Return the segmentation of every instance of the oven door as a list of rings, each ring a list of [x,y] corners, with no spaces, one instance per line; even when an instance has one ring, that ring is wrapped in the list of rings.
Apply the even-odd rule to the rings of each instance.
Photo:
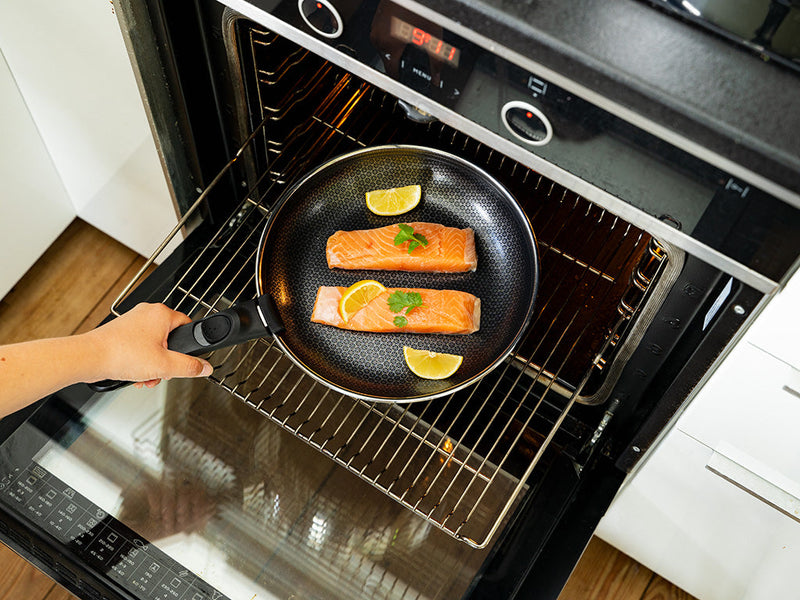
[[[555,456],[536,480],[536,493],[527,494],[500,524],[500,532],[483,548],[476,548],[445,532],[347,471],[212,381],[204,380],[169,380],[150,390],[130,388],[98,395],[80,383],[2,421],[0,450],[0,539],[74,593],[83,598],[343,598],[510,598],[536,588],[538,598],[556,598],[623,476],[607,459],[589,461],[581,479],[567,456]],[[174,264],[183,264],[205,234],[201,226],[122,304],[122,310],[174,284]]]
[[[85,386],[68,389],[49,399],[4,442],[0,453],[2,464],[2,531],[10,544],[80,597],[135,598],[461,598],[487,555],[449,537],[329,461],[320,461],[316,451],[262,418],[214,384],[204,380],[174,380],[145,393],[130,388],[108,395],[89,395]]]
[[[577,453],[588,446],[592,430],[577,417],[556,411],[556,398],[545,400],[535,414],[520,404],[517,410],[546,433],[525,432],[519,450],[501,470],[475,453],[468,457],[457,436],[433,438],[459,422],[445,423],[437,411],[458,405],[460,396],[403,407],[352,400],[342,396],[317,398],[279,361],[257,361],[247,356],[269,346],[261,339],[240,353],[213,357],[216,380],[170,380],[150,390],[129,388],[97,395],[85,385],[75,385],[2,422],[0,450],[0,539],[77,595],[87,598],[246,598],[260,597],[359,598],[511,598],[535,588],[538,598],[556,598],[624,476],[601,452]],[[164,300],[166,291],[178,290],[181,297],[194,278],[181,282],[200,252],[223,245],[213,242],[216,226],[203,222],[117,307],[121,313],[142,300]],[[411,500],[404,490],[424,489],[436,474],[477,515],[459,519],[464,537],[458,539],[447,516],[425,508],[433,493]],[[554,439],[530,476],[523,474],[548,432]],[[382,481],[371,468],[388,473],[395,464],[391,494],[377,488]],[[415,442],[416,456],[406,460],[397,439]],[[462,481],[487,481],[496,472],[494,483],[469,492]],[[598,421],[606,411],[604,406],[577,406]],[[504,406],[495,418],[517,427],[525,420],[509,418]],[[498,408],[489,403],[474,414],[493,414]],[[510,362],[505,379],[521,374]],[[434,486],[444,503],[453,501]],[[423,430],[425,420],[437,425]]]

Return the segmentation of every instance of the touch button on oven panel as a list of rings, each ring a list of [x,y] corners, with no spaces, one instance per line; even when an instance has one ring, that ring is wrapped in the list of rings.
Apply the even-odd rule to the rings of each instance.
[[[298,9],[302,18],[309,27],[320,35],[329,38],[337,38],[343,33],[343,22],[340,14],[328,0],[298,0]]]
[[[527,103],[520,101],[512,101],[504,105],[501,112],[501,120],[510,133],[527,144],[539,146],[545,145],[551,140],[553,133],[552,126],[546,116],[537,108]]]

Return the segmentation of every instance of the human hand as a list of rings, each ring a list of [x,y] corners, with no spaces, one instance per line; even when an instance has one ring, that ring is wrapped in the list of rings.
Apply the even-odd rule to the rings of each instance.
[[[211,375],[213,368],[211,364],[202,359],[167,349],[167,336],[176,327],[191,322],[189,317],[162,304],[141,303],[119,317],[84,335],[94,357],[92,364],[96,365],[96,370],[86,382],[110,379],[135,382],[135,387],[153,387],[163,379],[175,377],[198,377]]]

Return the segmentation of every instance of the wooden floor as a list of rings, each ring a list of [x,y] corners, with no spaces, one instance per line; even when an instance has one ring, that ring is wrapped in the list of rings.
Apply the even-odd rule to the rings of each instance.
[[[0,301],[0,345],[37,338],[68,335],[92,329],[108,314],[110,305],[124,286],[140,268],[144,259],[80,220],[76,220],[62,235],[7,296]],[[558,600],[692,600],[690,596],[601,540],[594,538]],[[0,545],[0,600],[23,598],[27,600],[66,600],[76,598],[4,546]]]

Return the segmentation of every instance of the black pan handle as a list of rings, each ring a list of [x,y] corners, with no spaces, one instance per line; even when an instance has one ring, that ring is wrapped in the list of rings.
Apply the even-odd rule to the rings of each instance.
[[[237,304],[227,309],[178,327],[171,331],[168,337],[168,349],[195,356],[255,339],[271,334],[278,335],[284,331],[284,326],[270,297],[265,295],[255,299]],[[103,380],[88,385],[94,392],[105,392],[115,390],[131,383],[113,380]]]

